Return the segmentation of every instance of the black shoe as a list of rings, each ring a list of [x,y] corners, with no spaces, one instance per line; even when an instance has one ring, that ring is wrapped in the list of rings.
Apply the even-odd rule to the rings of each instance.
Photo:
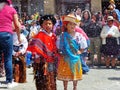
[[[110,69],[110,66],[106,66],[106,69]]]
[[[115,66],[110,67],[113,69],[114,69],[118,68]]]
[[[84,71],[81,73],[86,74],[88,73]]]

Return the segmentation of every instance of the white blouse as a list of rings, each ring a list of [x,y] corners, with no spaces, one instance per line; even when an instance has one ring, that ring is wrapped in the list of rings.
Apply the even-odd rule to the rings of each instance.
[[[23,55],[26,51],[28,46],[28,42],[26,38],[22,33],[20,34],[21,42],[22,43],[19,43],[18,38],[16,32],[14,32],[13,37],[13,45],[17,46],[22,45],[23,45],[21,49],[20,47],[19,53],[20,51]],[[14,56],[16,52],[13,50],[13,54]]]
[[[117,27],[113,25],[114,26],[110,27],[107,25],[105,25],[102,30],[100,35],[102,39],[102,44],[106,44],[106,39],[109,34],[113,36],[111,37],[116,37],[117,38],[117,42],[119,46],[119,41],[118,37],[120,37],[120,33],[118,28]]]
[[[84,49],[87,48],[87,42],[85,38],[81,33],[77,32],[75,32],[75,34],[73,38],[74,39],[75,39],[80,46],[80,49]]]
[[[80,49],[86,49],[87,47],[87,42],[85,38],[81,33],[77,32],[76,31],[73,37],[73,39],[77,41],[77,42],[80,46]],[[59,37],[58,35],[56,44],[58,49],[59,49],[60,39],[60,35]]]

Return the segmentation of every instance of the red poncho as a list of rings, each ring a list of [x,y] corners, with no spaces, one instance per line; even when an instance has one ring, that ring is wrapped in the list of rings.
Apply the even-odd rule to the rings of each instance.
[[[52,36],[50,36],[46,33],[41,31],[42,32],[40,32],[33,38],[28,47],[27,51],[31,51],[32,53],[36,53],[43,56],[46,60],[46,62],[53,62],[54,61],[54,57],[56,54],[57,49],[56,44],[56,37],[53,33]]]

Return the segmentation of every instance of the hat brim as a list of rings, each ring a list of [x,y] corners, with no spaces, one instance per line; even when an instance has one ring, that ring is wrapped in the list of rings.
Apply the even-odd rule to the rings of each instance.
[[[114,19],[109,19],[106,21],[114,21]]]
[[[65,15],[67,16],[62,16],[62,21],[64,22],[68,21],[66,22],[71,22],[77,24],[81,23],[79,22],[81,21],[76,18],[71,16]]]

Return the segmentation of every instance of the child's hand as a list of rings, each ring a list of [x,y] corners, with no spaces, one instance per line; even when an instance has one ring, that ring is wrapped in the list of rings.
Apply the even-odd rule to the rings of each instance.
[[[78,49],[77,54],[81,54],[81,51],[79,50]]]
[[[19,52],[16,52],[15,56],[18,56],[22,53],[18,51]]]

